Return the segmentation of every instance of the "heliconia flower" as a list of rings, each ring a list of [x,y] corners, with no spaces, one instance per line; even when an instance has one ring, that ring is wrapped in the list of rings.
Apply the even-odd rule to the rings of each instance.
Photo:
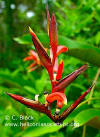
[[[67,104],[67,98],[65,94],[65,88],[71,84],[74,80],[88,68],[88,66],[89,65],[85,64],[75,71],[63,78],[62,77],[64,62],[61,60],[59,64],[58,59],[58,55],[59,55],[64,52],[68,51],[68,49],[66,46],[58,44],[58,35],[57,30],[56,19],[54,14],[53,12],[51,19],[49,14],[48,5],[47,8],[47,31],[49,36],[50,46],[50,54],[49,56],[46,49],[45,49],[40,41],[36,35],[30,27],[29,26],[30,35],[31,33],[33,43],[36,50],[36,52],[32,50],[30,51],[29,56],[24,59],[26,61],[31,60],[35,61],[29,67],[29,69],[34,70],[39,66],[41,65],[45,67],[49,75],[51,83],[52,88],[50,94],[46,92],[45,93],[45,104],[41,104],[38,100],[38,95],[35,96],[35,100],[33,100],[27,99],[18,95],[16,95],[9,93],[7,94],[10,96],[14,99],[27,106],[33,109],[41,112],[46,114],[49,117],[55,122],[62,122],[77,106],[91,90],[92,86],[85,92],[69,107],[58,117],[54,117],[51,113],[51,106],[54,101],[57,101],[56,113],[54,114],[58,115],[60,111],[60,110],[63,106],[63,104]]]
[[[31,72],[38,68],[37,63],[32,63],[28,68],[28,72]]]
[[[32,59],[38,63],[39,62],[39,58],[37,54],[34,50],[30,50],[29,53],[30,61]],[[26,60],[24,61],[28,60],[28,58],[27,56],[24,60]]]
[[[62,45],[59,45],[57,48],[56,57],[62,53],[69,51],[68,50],[68,48]],[[50,49],[50,55],[51,61],[53,59],[53,55],[51,47]]]
[[[51,103],[55,101],[56,99],[57,103],[57,107],[59,108],[62,108],[63,104],[67,104],[67,99],[64,93],[59,92],[55,92],[53,93],[48,95],[46,99],[49,103]]]
[[[29,56],[25,57],[24,60],[24,61],[28,61],[32,60],[34,63],[31,64],[28,68],[30,72],[34,70],[43,64],[41,63],[37,53],[33,50],[30,50],[29,52]]]
[[[65,52],[68,51],[68,48],[63,45],[59,45],[57,48],[57,56],[60,55],[60,54]]]
[[[56,19],[54,14],[53,12],[52,16],[50,20],[50,16],[48,8],[48,5],[47,7],[47,29],[49,37],[50,43],[50,56],[48,56],[48,55],[44,48],[42,44],[39,40],[36,35],[30,27],[29,26],[30,35],[31,33],[33,43],[37,52],[38,56],[40,60],[40,61],[47,70],[50,78],[52,87],[52,92],[54,88],[55,89],[56,86],[58,82],[58,80],[60,80],[62,76],[63,68],[63,66],[64,64],[62,60],[59,65],[58,62],[57,56],[62,53],[68,51],[68,48],[63,45],[58,46],[58,37],[57,30]],[[64,101],[63,100],[62,96],[62,92],[64,93],[65,89],[64,89],[61,91],[62,105]],[[51,93],[50,96],[52,96],[51,94],[53,93]],[[59,100],[57,100],[58,102],[59,102]],[[56,103],[58,104],[60,103],[58,103]],[[60,97],[60,94],[59,95]],[[64,94],[63,95],[65,96]],[[49,100],[50,102],[50,99]]]
[[[63,103],[56,103],[60,105],[56,105],[60,108],[62,108],[63,104],[67,104],[67,100],[65,94],[60,92],[55,92],[53,93],[48,95],[47,98],[48,102],[51,103],[55,101],[56,100],[58,101],[56,102],[61,102]]]

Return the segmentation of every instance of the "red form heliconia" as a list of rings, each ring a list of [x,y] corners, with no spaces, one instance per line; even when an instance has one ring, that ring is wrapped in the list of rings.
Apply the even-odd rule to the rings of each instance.
[[[46,97],[46,101],[49,103],[53,103],[56,99],[57,103],[57,110],[61,109],[63,105],[63,104],[67,104],[67,99],[64,92],[65,92],[65,88],[74,80],[76,79],[76,77],[88,68],[88,65],[86,64],[84,65],[76,71],[71,74],[68,76],[62,79],[61,80],[62,75],[64,62],[62,60],[58,65],[58,58],[57,60],[58,55],[64,52],[68,51],[68,49],[67,47],[62,45],[58,45],[58,37],[57,30],[56,19],[54,14],[53,12],[51,19],[50,17],[48,7],[47,8],[47,29],[49,37],[50,43],[50,55],[49,57],[43,46],[39,40],[36,35],[32,30],[30,27],[29,29],[32,36],[32,40],[36,50],[41,62],[43,65],[47,70],[51,81],[52,89],[51,93]]]
[[[9,95],[16,100],[29,107],[39,111],[46,114],[47,115],[55,122],[59,121],[60,122],[64,120],[68,114],[70,114],[84,98],[90,91],[92,87],[91,87],[82,95],[67,109],[62,113],[61,117],[53,117],[50,110],[51,106],[51,104],[55,101],[57,101],[57,106],[55,114],[59,115],[60,110],[63,106],[63,104],[67,104],[67,99],[65,93],[65,88],[71,84],[76,78],[88,68],[88,66],[89,65],[85,64],[70,74],[63,78],[62,77],[64,63],[62,59],[59,63],[58,60],[58,55],[64,52],[68,51],[68,49],[66,46],[62,45],[58,45],[58,37],[56,19],[54,14],[53,12],[51,19],[49,14],[48,5],[47,7],[47,28],[50,44],[50,55],[47,54],[47,50],[43,47],[42,43],[41,43],[36,35],[30,27],[29,26],[30,35],[31,33],[33,43],[36,50],[36,52],[35,52],[31,50],[29,56],[24,59],[25,61],[28,60],[34,60],[34,62],[30,67],[31,69],[35,69],[33,68],[38,66],[36,65],[41,65],[45,67],[49,75],[51,83],[51,88],[52,86],[51,92],[50,94],[46,92],[45,93],[45,105],[38,102],[38,96],[35,96],[35,101],[24,98],[20,96],[9,93],[7,94]]]

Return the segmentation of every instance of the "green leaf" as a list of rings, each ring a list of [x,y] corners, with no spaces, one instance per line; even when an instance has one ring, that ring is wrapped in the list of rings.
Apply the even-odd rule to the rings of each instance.
[[[23,76],[24,75],[19,74],[21,75],[15,75],[14,77],[13,72],[12,74],[9,70],[8,72],[6,71],[2,71],[1,69],[0,74],[0,80],[5,83],[6,83],[11,87],[17,88],[21,90],[22,91],[26,92],[27,94],[27,90],[30,94],[36,94],[36,92],[33,87],[33,82],[30,81],[25,79]]]
[[[82,111],[78,114],[77,115],[74,119],[74,122],[79,124],[78,125],[76,125],[76,127],[81,126],[85,124],[91,125],[92,122],[90,121],[95,119],[93,118],[97,118],[99,120],[94,121],[94,124],[96,128],[100,129],[100,109],[87,109]],[[92,126],[93,126],[93,125],[92,124]]]
[[[18,42],[20,44],[32,44],[32,41],[30,35],[28,34],[29,35],[25,35],[21,37],[17,37],[13,39]]]
[[[23,44],[26,45],[24,44],[29,45],[33,45],[32,41],[31,36],[30,34],[25,34],[27,35],[22,35],[24,36],[14,38],[14,40],[20,44]],[[45,46],[46,47],[50,46],[49,45],[49,39],[47,35],[47,34],[42,33],[37,35],[39,39]]]
[[[90,63],[99,67],[100,67],[100,49],[91,45],[89,45],[86,43],[77,42],[68,38],[67,38],[63,36],[59,36],[59,45],[64,45],[68,47],[69,48],[69,52],[68,50],[67,54],[80,59],[86,62]],[[30,35],[24,35],[24,36],[16,38],[14,38],[17,42],[21,44],[25,44],[32,45],[31,35],[30,37]],[[43,43],[44,46],[47,47],[49,46],[49,39],[47,35],[45,34],[41,34],[43,33],[37,35],[42,43]]]
[[[100,42],[100,31],[98,32],[97,33],[95,38],[96,40],[96,44],[98,45]]]

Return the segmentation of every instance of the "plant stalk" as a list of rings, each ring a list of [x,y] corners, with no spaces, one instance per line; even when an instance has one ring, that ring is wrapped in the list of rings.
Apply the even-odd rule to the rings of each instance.
[[[88,100],[88,104],[90,104],[92,99],[93,94],[95,87],[97,81],[100,74],[100,67],[97,71],[97,72],[92,84],[93,86],[91,90],[90,95]],[[85,126],[84,124],[83,129],[82,137],[85,137],[86,131],[86,124]]]

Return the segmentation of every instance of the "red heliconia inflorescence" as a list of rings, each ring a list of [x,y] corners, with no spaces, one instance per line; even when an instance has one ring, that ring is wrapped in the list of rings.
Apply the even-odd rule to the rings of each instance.
[[[49,11],[47,6],[47,29],[49,37],[50,45],[50,55],[49,57],[46,51],[41,43],[34,32],[33,32],[31,28],[29,28],[30,32],[32,36],[32,40],[38,55],[40,59],[40,61],[47,70],[50,78],[52,87],[52,91],[51,94],[48,95],[46,99],[49,102],[47,103],[51,103],[55,101],[56,99],[57,103],[57,107],[59,108],[63,108],[62,107],[64,103],[67,104],[67,100],[65,95],[64,93],[65,89],[64,89],[59,92],[55,92],[54,89],[55,89],[57,84],[58,84],[60,79],[61,79],[62,75],[64,62],[62,61],[61,60],[59,64],[58,62],[58,58],[57,60],[58,55],[62,53],[63,52],[69,51],[68,50],[68,48],[66,46],[62,45],[58,45],[58,39],[57,28],[56,19],[54,14],[53,12],[51,19],[50,16]]]
[[[22,97],[22,99],[20,96],[9,93],[7,94],[9,95],[16,100],[30,107],[43,113],[46,113],[52,120],[56,122],[57,120],[62,121],[63,121],[68,114],[73,111],[82,100],[90,91],[92,87],[89,88],[84,94],[79,97],[79,99],[74,102],[75,103],[71,105],[70,110],[69,112],[68,108],[66,111],[64,111],[60,119],[55,119],[51,114],[50,110],[45,110],[45,108],[50,107],[51,107],[51,105],[54,101],[58,101],[57,102],[56,114],[58,114],[63,106],[63,104],[67,104],[67,99],[65,93],[65,88],[70,84],[82,73],[89,67],[87,66],[89,65],[85,64],[75,71],[67,76],[63,78],[62,77],[64,63],[62,59],[59,64],[57,56],[58,57],[61,53],[69,51],[68,50],[68,48],[66,46],[62,45],[58,45],[58,37],[56,19],[54,14],[53,12],[51,19],[49,14],[48,5],[47,8],[47,28],[50,44],[50,55],[47,54],[47,50],[43,47],[42,43],[41,43],[36,35],[29,26],[30,35],[31,33],[33,43],[36,50],[36,52],[32,50],[30,51],[29,56],[24,59],[26,61],[30,60],[34,60],[34,62],[30,67],[29,65],[30,71],[31,71],[35,70],[37,67],[41,65],[45,67],[49,75],[51,83],[51,87],[52,87],[50,95],[49,93],[45,93],[45,106],[39,103],[39,104],[33,101]],[[37,97],[35,100],[38,101]],[[42,110],[40,109],[41,107],[42,109]]]

